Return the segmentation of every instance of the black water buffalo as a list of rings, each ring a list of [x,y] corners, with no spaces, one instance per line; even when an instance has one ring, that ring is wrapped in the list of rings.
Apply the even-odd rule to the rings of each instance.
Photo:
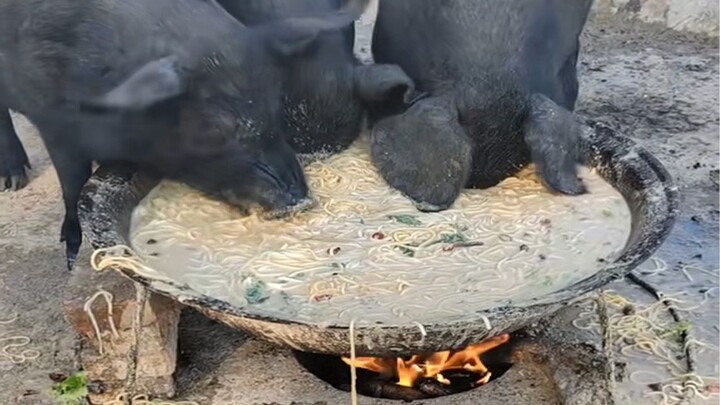
[[[82,187],[91,174],[91,162],[122,161],[186,183],[213,196],[239,206],[258,204],[269,210],[283,210],[304,200],[308,194],[304,175],[292,149],[283,139],[277,117],[281,114],[282,83],[286,67],[312,53],[322,32],[348,26],[361,15],[369,0],[350,0],[344,8],[314,16],[281,20],[248,29],[212,0],[133,0],[113,1],[91,0],[0,0],[0,186],[16,189],[25,185],[28,159],[12,126],[8,108],[24,114],[39,130],[60,179],[66,212],[60,237],[67,247],[68,266],[72,267],[81,242],[81,231],[77,216],[77,202]]]
[[[322,152],[333,153],[343,150],[355,140],[361,132],[366,106],[382,103],[400,103],[401,109],[413,96],[413,83],[405,73],[395,65],[360,65],[353,53],[355,34],[354,24],[350,23],[344,27],[323,32],[308,53],[285,66],[283,85],[283,134],[296,152],[306,154]],[[346,5],[347,0],[217,0],[227,11],[247,26],[256,26],[286,18],[323,14],[332,14]]]
[[[549,189],[560,193],[575,195],[585,193],[585,187],[577,176],[577,148],[579,129],[572,114],[578,93],[576,70],[580,36],[593,0],[389,0],[380,2],[372,49],[376,62],[397,64],[414,80],[418,90],[428,95],[403,113],[389,115],[382,111],[375,111],[372,135],[372,159],[390,185],[403,192],[422,210],[433,211],[444,209],[452,205],[462,187],[483,188],[493,186],[530,162],[535,162],[539,175]]]

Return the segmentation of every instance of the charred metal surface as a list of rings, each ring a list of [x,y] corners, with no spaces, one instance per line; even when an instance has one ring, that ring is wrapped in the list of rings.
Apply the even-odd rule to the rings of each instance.
[[[630,237],[622,256],[613,263],[599,263],[598,272],[580,282],[544,297],[476,313],[461,320],[425,325],[427,335],[423,338],[419,329],[411,325],[397,326],[357,324],[355,330],[356,352],[358,356],[395,356],[460,348],[506,332],[511,333],[552,314],[572,303],[578,298],[623,276],[650,257],[664,241],[671,229],[678,213],[678,192],[665,168],[649,152],[628,139],[617,135],[611,129],[591,122],[584,132],[581,146],[586,165],[593,167],[624,196],[632,212],[632,228]],[[208,316],[271,342],[305,352],[345,355],[349,352],[349,337],[347,325],[323,327],[260,315],[254,312],[252,307],[234,307],[226,303],[197,293],[182,285],[171,285],[126,273],[125,275],[155,291],[199,310]],[[80,218],[87,237],[95,248],[129,243],[128,234],[131,211],[158,182],[156,178],[124,168],[103,167],[98,170],[85,188],[80,204]],[[482,320],[486,316],[493,328],[487,329]]]

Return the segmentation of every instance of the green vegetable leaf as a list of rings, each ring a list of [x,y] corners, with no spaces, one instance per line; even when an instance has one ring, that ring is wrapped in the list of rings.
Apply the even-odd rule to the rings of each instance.
[[[440,243],[452,244],[457,243],[464,243],[468,242],[468,240],[464,235],[460,233],[455,233],[457,234],[445,234],[441,235],[440,239]]]
[[[389,215],[388,218],[394,220],[399,223],[410,226],[418,226],[422,225],[422,223],[416,216],[410,215]]]
[[[269,294],[266,287],[265,283],[259,280],[251,278],[247,286],[245,295],[247,300],[249,304],[257,304],[263,302],[269,298]]]
[[[79,372],[70,376],[63,381],[52,386],[51,391],[51,395],[56,402],[65,405],[78,405],[82,404],[88,394],[87,386],[89,382],[85,372]]]
[[[406,256],[410,257],[414,257],[415,253],[415,251],[406,247],[402,246],[397,246],[396,248],[403,254]]]
[[[681,344],[683,343],[683,335],[688,333],[692,327],[691,323],[687,321],[683,321],[674,325],[674,326],[658,333],[659,337],[665,339],[674,340]]]

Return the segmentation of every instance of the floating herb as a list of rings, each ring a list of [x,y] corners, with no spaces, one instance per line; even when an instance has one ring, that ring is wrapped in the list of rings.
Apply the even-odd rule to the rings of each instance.
[[[603,216],[608,218],[613,217],[613,215],[612,211],[606,209],[602,211],[602,214]]]
[[[88,394],[88,386],[89,380],[84,372],[79,372],[70,376],[64,380],[52,386],[51,393],[54,400],[59,403],[65,405],[79,405],[83,403]]]
[[[418,226],[422,225],[422,223],[416,216],[412,215],[389,215],[388,218],[394,220],[399,223],[410,226]]]
[[[269,298],[267,290],[265,283],[259,280],[253,278],[249,278],[245,280],[246,286],[246,291],[245,296],[249,304],[256,304],[261,303]]]
[[[658,333],[659,337],[665,339],[669,339],[674,340],[681,344],[683,343],[684,339],[683,337],[690,331],[691,327],[691,323],[687,321],[682,322],[678,323],[672,327],[659,332]]]
[[[468,240],[464,235],[460,233],[455,233],[457,234],[447,234],[441,235],[440,240],[439,242],[448,244],[453,243],[461,243],[468,242]]]
[[[550,276],[546,276],[545,280],[543,281],[543,285],[547,286],[551,286],[553,283],[552,278]]]
[[[476,241],[472,241],[468,242],[463,242],[455,243],[451,245],[443,247],[443,251],[444,251],[448,252],[458,248],[466,248],[473,247],[484,246],[484,242]]]
[[[451,251],[457,248],[463,248],[479,246],[483,246],[485,244],[482,242],[469,240],[462,232],[467,230],[467,227],[463,227],[455,225],[452,226],[458,231],[453,234],[445,234],[441,235],[439,239],[429,244],[431,246],[440,243],[446,244],[450,246],[443,247],[443,251]]]
[[[462,232],[457,226],[453,226],[457,229],[457,233],[446,234],[442,234],[439,239],[432,242],[427,246],[430,246],[441,243],[447,244],[464,243],[468,242],[469,240]]]
[[[396,249],[397,249],[404,255],[410,257],[414,257],[415,253],[415,251],[411,249],[404,246],[397,246]]]

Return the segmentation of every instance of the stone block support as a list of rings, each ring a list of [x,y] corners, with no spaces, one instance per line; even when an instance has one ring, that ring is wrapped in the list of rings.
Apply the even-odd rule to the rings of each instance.
[[[102,392],[90,396],[93,403],[102,403],[122,393],[124,382],[128,372],[127,361],[132,339],[133,318],[136,310],[136,291],[133,282],[113,271],[96,272],[87,264],[79,262],[74,269],[64,296],[63,311],[65,317],[82,339],[81,362],[90,380],[95,381]],[[141,337],[138,353],[137,393],[161,397],[173,397],[175,389],[172,375],[175,371],[177,350],[177,334],[180,311],[180,306],[168,298],[151,293],[144,310]],[[112,294],[112,318],[118,334],[113,333],[105,297],[99,295],[89,307],[95,318],[102,342],[98,340],[96,329],[86,310],[86,302],[101,290]]]

